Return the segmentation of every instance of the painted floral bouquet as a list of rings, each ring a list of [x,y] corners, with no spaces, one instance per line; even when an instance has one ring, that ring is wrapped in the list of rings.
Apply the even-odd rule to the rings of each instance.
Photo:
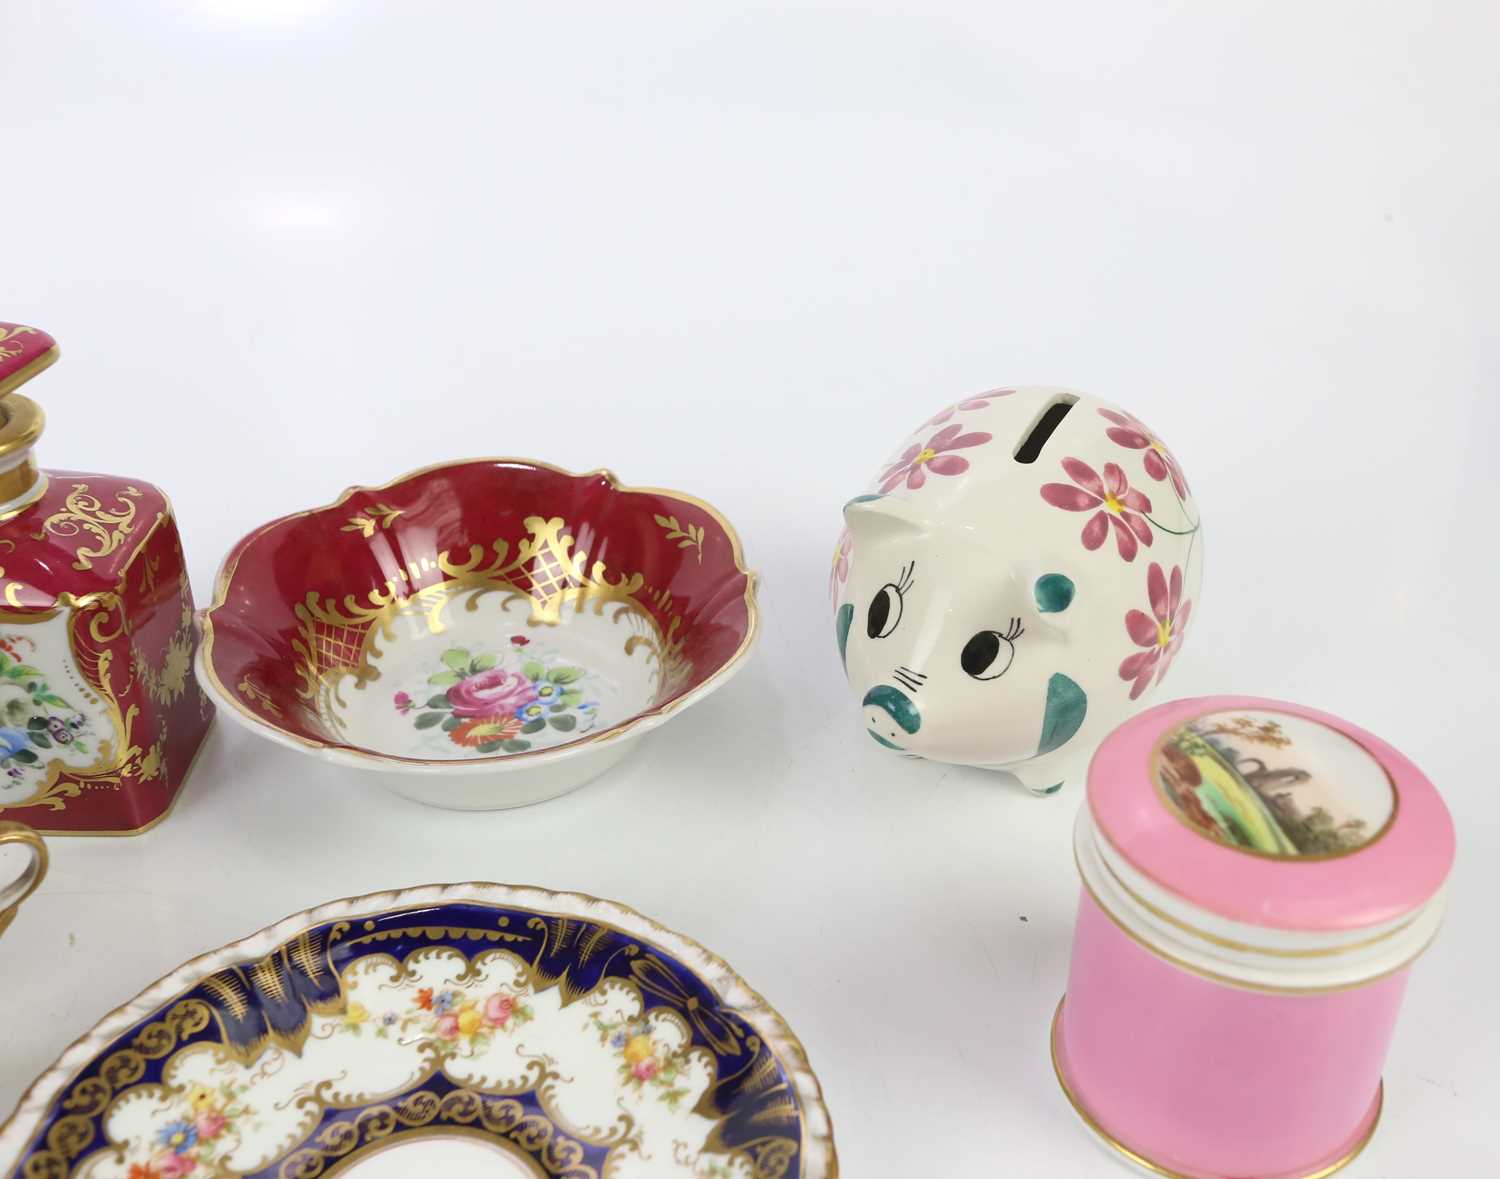
[[[506,666],[500,655],[454,647],[442,652],[442,668],[428,677],[427,686],[437,691],[420,704],[408,691],[397,692],[393,701],[399,714],[412,716],[416,730],[439,728],[453,744],[484,754],[521,752],[533,747],[530,738],[550,730],[563,735],[589,731],[596,721],[597,703],[586,699],[579,683],[587,673],[576,666],[547,666],[541,660],[525,656],[523,650],[530,640],[517,635],[511,639],[512,650],[519,658],[519,667]]]

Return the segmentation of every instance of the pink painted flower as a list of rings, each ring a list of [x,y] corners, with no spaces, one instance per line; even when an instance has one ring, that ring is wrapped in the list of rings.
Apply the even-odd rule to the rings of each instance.
[[[407,692],[399,691],[394,695],[394,705],[399,714],[404,715],[409,712],[415,707],[415,702]]]
[[[1106,431],[1107,436],[1116,443],[1127,448],[1145,451],[1144,466],[1148,475],[1158,482],[1169,478],[1179,499],[1185,499],[1189,493],[1185,478],[1177,461],[1161,441],[1141,421],[1126,413],[1101,408],[1098,413],[1116,425]]]
[[[519,673],[502,668],[493,668],[467,677],[448,689],[447,694],[454,715],[463,718],[489,719],[510,716],[536,699],[537,693],[531,681]]]
[[[486,1000],[483,1011],[485,1022],[491,1026],[498,1027],[504,1027],[509,1020],[514,1009],[516,1000],[510,995],[496,994]]]
[[[648,1081],[655,1077],[660,1070],[660,1066],[654,1057],[648,1057],[635,1063],[631,1068],[632,1075],[639,1080]]]
[[[1013,394],[1015,389],[996,389],[988,392],[963,399],[945,408],[931,418],[923,425],[930,426],[940,425],[950,419],[958,412],[977,410],[986,407],[993,399]]]
[[[1089,465],[1076,458],[1062,458],[1063,470],[1078,486],[1056,483],[1044,484],[1040,490],[1042,498],[1051,505],[1070,511],[1094,511],[1081,533],[1084,547],[1091,551],[1102,546],[1112,524],[1119,553],[1125,561],[1134,561],[1139,545],[1152,546],[1153,534],[1144,514],[1152,510],[1150,500],[1141,492],[1130,488],[1123,470],[1115,463],[1105,463],[1102,479]]]
[[[990,442],[992,436],[985,432],[961,433],[961,426],[956,423],[945,427],[930,438],[925,446],[911,445],[882,475],[881,494],[888,493],[904,481],[909,489],[916,490],[925,484],[927,471],[942,475],[957,475],[969,469],[968,459],[950,452]]]
[[[833,559],[829,583],[830,597],[836,599],[838,592],[838,587],[847,581],[849,570],[849,560],[852,550],[852,532],[846,527],[839,535]]]
[[[159,1174],[165,1179],[180,1179],[195,1170],[197,1165],[196,1160],[187,1155],[168,1152],[156,1156],[152,1161],[153,1165]]]
[[[445,1039],[452,1040],[457,1039],[460,1032],[460,1025],[458,1015],[450,1012],[439,1017],[436,1022],[435,1029],[438,1035]]]
[[[216,1110],[209,1110],[199,1115],[195,1121],[195,1127],[200,1141],[213,1139],[223,1132],[227,1124],[227,1120],[223,1114]]]
[[[527,646],[530,642],[529,638],[518,635],[510,637],[510,642],[515,645],[521,647]]]
[[[1180,646],[1191,612],[1192,602],[1182,600],[1183,578],[1181,569],[1173,566],[1169,581],[1158,563],[1152,562],[1148,570],[1147,585],[1151,614],[1134,609],[1125,615],[1125,627],[1132,641],[1144,649],[1129,656],[1120,665],[1119,674],[1122,679],[1134,682],[1129,697],[1136,700],[1150,685],[1154,673],[1157,684],[1163,679]]]

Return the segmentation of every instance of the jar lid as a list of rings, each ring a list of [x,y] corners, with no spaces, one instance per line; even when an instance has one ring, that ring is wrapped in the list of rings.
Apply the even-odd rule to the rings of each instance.
[[[1353,948],[1400,932],[1404,943],[1435,920],[1455,852],[1453,820],[1436,789],[1414,764],[1385,741],[1345,721],[1301,705],[1259,698],[1223,696],[1174,701],[1148,710],[1118,728],[1103,741],[1089,768],[1086,798],[1100,867],[1131,901],[1177,928],[1225,944],[1227,928],[1267,953],[1316,954],[1330,942]]]

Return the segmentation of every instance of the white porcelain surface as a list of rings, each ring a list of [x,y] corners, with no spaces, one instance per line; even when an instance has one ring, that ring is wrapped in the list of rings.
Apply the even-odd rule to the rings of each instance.
[[[939,761],[1007,770],[1036,793],[1054,793],[1079,771],[1094,745],[1159,687],[1181,649],[1200,603],[1204,545],[1202,512],[1176,459],[1153,430],[1112,403],[1074,391],[1046,386],[1005,386],[959,398],[921,423],[891,453],[867,487],[846,505],[830,583],[841,655],[867,734],[889,750]]]
[[[299,1174],[366,1158],[381,1137],[416,1124],[415,1139],[474,1132],[535,1174],[539,1159],[574,1160],[565,1170],[591,1175],[583,1142],[603,1157],[602,1172],[619,1179],[756,1179],[758,1166],[778,1175],[794,1155],[802,1164],[788,1179],[834,1179],[837,1173],[827,1112],[801,1046],[777,1013],[721,960],[695,942],[609,900],[523,887],[477,883],[419,888],[330,902],[187,962],[92,1028],[29,1090],[17,1112],[0,1125],[0,1170],[8,1174],[35,1149],[39,1131],[58,1111],[83,1108],[76,1095],[106,1083],[113,1095],[90,1110],[110,1145],[69,1153],[69,1175],[84,1179],[141,1179],[142,1170],[175,1179],[200,1171]],[[243,1046],[225,1030],[225,1021],[245,1015],[248,977],[296,938],[267,1006],[296,1004],[304,1022],[296,1033],[274,1032]],[[159,1081],[108,1066],[121,1033],[145,1019],[158,1020]],[[582,924],[627,966],[584,983],[592,943],[567,941]],[[444,1175],[495,1176],[494,1156],[449,1154]],[[329,1113],[349,1115],[347,1126],[390,1119],[385,1132],[361,1129],[340,1147]],[[314,1004],[287,988],[323,986],[334,998]],[[771,1072],[755,1082],[721,1071],[727,1063]],[[730,1120],[758,1116],[760,1135],[724,1129]],[[452,1100],[472,1107],[464,1117],[440,1113]],[[433,1165],[433,1158],[402,1150],[409,1165]],[[700,1001],[679,989],[702,984],[710,993]],[[227,995],[213,1012],[204,1000]],[[482,1133],[487,1119],[505,1132]],[[792,1101],[789,1120],[774,1111]]]
[[[452,760],[431,766],[401,764],[372,758],[353,750],[326,748],[310,751],[320,761],[339,767],[343,775],[357,774],[362,782],[376,783],[397,796],[435,808],[464,811],[491,811],[512,809],[555,798],[583,786],[623,759],[648,733],[649,727],[627,729],[607,739],[562,750],[555,757],[530,759],[521,762]],[[305,755],[309,748],[279,732],[229,709],[225,716],[234,726],[253,732],[253,736]]]
[[[733,520],[762,575],[763,635],[744,673],[591,786],[543,806],[486,815],[417,808],[328,765],[216,724],[174,814],[140,839],[51,839],[52,873],[0,942],[0,1111],[92,1021],[192,954],[328,897],[441,879],[522,878],[619,898],[705,940],[772,997],[815,1055],[850,1179],[953,1175],[1090,1179],[1108,1173],[1056,1088],[1045,1045],[1066,969],[1078,882],[1069,851],[1076,793],[1038,802],[991,773],[888,755],[862,731],[833,647],[826,589],[836,514],[900,433],[958,394],[1007,381],[1054,381],[1103,394],[1167,433],[1209,518],[1205,608],[1156,700],[1235,689],[1318,703],[1391,738],[1435,780],[1456,816],[1460,844],[1446,928],[1414,975],[1386,1071],[1387,1117],[1349,1179],[1499,1171],[1495,898],[1500,892],[1500,798],[1489,773],[1500,464],[1496,306],[1500,13],[1487,1],[1424,5],[816,4],[444,5],[442,18],[417,18],[410,3],[195,0],[156,4],[10,3],[0,44],[5,313],[62,335],[66,358],[47,375],[50,453],[84,469],[131,471],[172,489],[200,606],[227,547],[261,521],[449,454],[542,454],[578,471],[602,464],[705,496]],[[172,333],[170,349],[144,346],[144,326]],[[127,398],[153,432],[125,429]]]
[[[352,748],[313,747],[232,707],[224,710],[229,720],[259,737],[356,772],[398,795],[433,807],[461,810],[502,810],[544,801],[580,787],[610,768],[678,711],[723,686],[745,665],[743,654],[713,679],[681,697],[669,714],[641,715],[658,702],[658,677],[652,656],[640,647],[627,654],[619,625],[607,615],[569,611],[560,624],[519,647],[510,642],[510,628],[497,624],[492,611],[468,613],[459,594],[444,632],[436,636],[422,627],[397,630],[377,659],[382,678],[368,686],[347,685],[318,699],[321,710]],[[440,714],[423,706],[440,692],[460,662],[466,676],[503,672],[507,683],[525,681],[556,692],[556,706],[537,709],[542,729],[529,733],[520,721],[494,738],[526,743],[525,758],[495,757],[454,744],[441,729],[453,708]],[[216,691],[200,651],[196,666],[205,690]],[[598,740],[567,743],[598,730]],[[428,764],[392,758],[427,759]]]
[[[1448,892],[1440,892],[1417,911],[1385,923],[1351,932],[1317,933],[1281,930],[1229,920],[1188,903],[1133,868],[1098,832],[1086,806],[1079,808],[1074,828],[1073,853],[1081,878],[1102,907],[1140,941],[1159,948],[1170,959],[1189,964],[1203,973],[1268,988],[1317,990],[1355,986],[1409,965],[1434,942],[1448,909]]]
[[[544,750],[620,724],[660,702],[661,674],[644,643],[627,652],[619,620],[602,612],[570,611],[556,627],[528,636],[524,608],[506,625],[506,606],[487,610],[478,589],[455,593],[444,614],[445,631],[435,635],[427,626],[400,618],[372,660],[379,682],[323,694],[318,701],[331,730],[351,745],[383,754],[412,758],[459,761],[487,752]],[[516,714],[499,722],[483,723],[498,701]],[[640,634],[648,633],[640,614],[629,614],[625,623]],[[445,696],[460,685],[473,685],[457,706]]]

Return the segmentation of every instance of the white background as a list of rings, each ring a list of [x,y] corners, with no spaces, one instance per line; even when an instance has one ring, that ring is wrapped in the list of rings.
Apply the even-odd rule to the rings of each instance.
[[[789,1018],[824,1082],[846,1176],[1089,1176],[1110,1172],[1055,1091],[1045,1033],[1064,981],[1076,890],[1066,835],[1079,792],[1038,801],[986,774],[890,758],[865,737],[837,665],[825,584],[841,506],[904,433],[958,395],[1009,382],[1067,383],[1124,404],[1168,438],[1199,495],[1210,547],[1201,610],[1161,698],[1222,690],[1290,697],[1346,715],[1406,749],[1444,790],[1461,830],[1449,927],[1416,971],[1387,1071],[1387,1118],[1350,1177],[1491,1173],[1497,1162],[1496,890],[1500,880],[1495,734],[1500,205],[1500,18],[1491,4],[746,4],[126,3],[0,1],[0,316],[52,330],[65,359],[28,389],[49,412],[43,464],[144,476],[173,495],[200,603],[227,546],[260,521],[442,458],[525,455],[702,495],[736,523],[763,581],[764,637],[746,673],[579,794],[523,811],[475,816],[425,810],[220,723],[174,816],[140,839],[53,839],[54,871],[0,945],[0,1111],[93,1020],[190,956],[333,897],[432,881],[488,879],[582,890],[624,901],[718,950]]]

